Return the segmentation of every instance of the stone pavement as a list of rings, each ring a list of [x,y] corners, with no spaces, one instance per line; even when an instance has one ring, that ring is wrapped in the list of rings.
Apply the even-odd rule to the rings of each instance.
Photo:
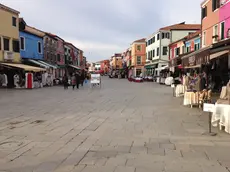
[[[90,89],[86,86],[78,90],[65,90],[61,87],[57,87],[29,90],[0,90],[0,172],[98,172],[226,172],[230,171],[230,135],[217,131],[218,135],[215,137],[205,136],[201,134],[207,130],[207,115],[198,110],[182,106],[182,99],[172,97],[172,92],[171,88],[152,83],[130,83],[126,80],[109,79],[105,76],[102,80],[103,84],[101,89],[96,88]]]

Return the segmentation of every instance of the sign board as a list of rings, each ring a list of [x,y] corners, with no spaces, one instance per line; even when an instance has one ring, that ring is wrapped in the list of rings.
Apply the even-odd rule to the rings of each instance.
[[[189,64],[189,66],[191,66],[195,65],[195,56],[192,56],[188,58]]]
[[[214,110],[215,105],[214,104],[204,103],[203,106],[203,111],[206,112],[213,112]]]
[[[91,83],[94,84],[100,84],[100,76],[101,78],[100,74],[91,74]]]

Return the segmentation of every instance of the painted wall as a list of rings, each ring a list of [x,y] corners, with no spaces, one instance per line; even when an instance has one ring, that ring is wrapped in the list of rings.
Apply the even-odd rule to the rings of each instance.
[[[54,39],[46,35],[43,39],[44,51],[44,58],[45,60],[54,64],[56,63],[56,59],[57,55],[56,57],[57,49],[56,51],[57,47],[57,40]]]
[[[169,59],[171,59],[175,58],[175,48],[177,48],[177,43],[173,44],[170,46],[170,55]]]
[[[227,1],[226,2],[223,6],[220,7],[219,13],[220,23],[224,21],[225,21],[225,28],[224,35],[225,33],[225,38],[227,37],[227,33],[230,28],[230,1],[225,0]]]
[[[25,32],[20,32],[20,37],[23,37],[25,41],[24,40],[24,45],[25,45],[24,49],[20,49],[20,54],[22,58],[39,59],[41,60],[44,59],[43,48],[43,39],[39,37],[29,33]],[[41,44],[41,53],[38,52],[38,42],[42,43]]]
[[[189,34],[190,33],[196,32],[196,30],[183,30],[185,31],[181,30],[175,30],[171,31],[171,41],[174,42],[183,38]]]
[[[0,9],[0,22],[1,20],[0,29],[0,39],[1,43],[0,52],[0,62],[4,61],[3,44],[3,38],[4,36],[10,39],[9,42],[9,51],[14,53],[13,54],[13,62],[15,62],[19,63],[21,60],[20,56],[20,52],[13,52],[13,47],[12,44],[13,40],[18,40],[19,42],[19,23],[18,14],[13,13],[5,10],[1,8]],[[12,17],[15,17],[17,21],[16,23],[16,27],[12,25]]]
[[[57,45],[57,51],[56,52],[58,57],[58,54],[60,54],[60,60],[59,62],[57,57],[57,64],[62,65],[66,64],[65,63],[64,54],[65,53],[64,50],[64,44],[63,40],[62,40],[58,38]]]
[[[144,42],[142,43],[133,43],[131,46],[131,53],[132,61],[132,65],[135,66],[137,65],[137,56],[141,56],[141,65],[145,65],[146,59],[146,43]],[[141,50],[137,50],[138,45],[139,46],[141,46]]]
[[[212,0],[208,0],[207,2],[202,5],[204,6],[202,7],[207,6],[207,18],[206,16],[203,20],[202,18],[202,37],[203,35],[204,30],[206,33],[206,45],[204,46],[202,44],[203,47],[208,46],[212,44],[213,42],[213,37],[212,39],[213,33],[213,26],[219,23],[219,9],[218,9],[213,12],[212,9]],[[219,30],[219,27],[218,28]]]

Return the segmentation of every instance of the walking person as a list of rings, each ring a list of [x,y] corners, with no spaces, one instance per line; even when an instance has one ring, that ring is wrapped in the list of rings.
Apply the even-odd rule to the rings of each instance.
[[[76,85],[77,89],[79,89],[80,79],[80,75],[77,71],[75,75],[76,81]]]
[[[63,77],[63,79],[64,89],[68,89],[68,76],[65,74]]]
[[[73,89],[74,90],[76,83],[76,78],[74,74],[73,74],[71,78],[71,81]]]
[[[83,84],[85,79],[84,71],[81,72],[80,81],[83,88]]]

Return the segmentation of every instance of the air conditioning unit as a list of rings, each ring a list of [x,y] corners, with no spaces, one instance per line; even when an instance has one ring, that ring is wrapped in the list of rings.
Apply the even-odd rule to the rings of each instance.
[[[4,51],[4,60],[13,60],[14,58],[14,57],[13,54],[14,56],[13,52],[8,51]]]

